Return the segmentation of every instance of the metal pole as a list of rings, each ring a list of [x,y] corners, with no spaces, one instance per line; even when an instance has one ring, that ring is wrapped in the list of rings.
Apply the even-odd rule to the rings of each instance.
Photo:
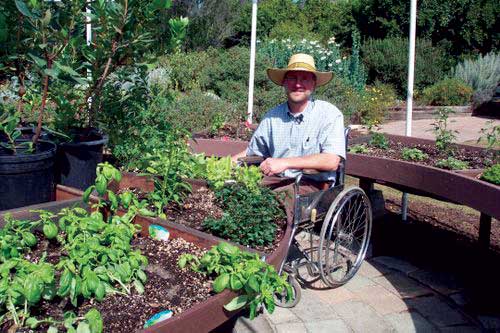
[[[247,118],[247,122],[251,124],[253,116],[253,105],[254,83],[255,60],[256,46],[256,35],[257,13],[257,0],[252,0],[252,15],[251,38],[250,62],[249,79],[249,88],[248,101]]]
[[[416,18],[417,0],[411,0],[410,26],[409,39],[408,73],[407,100],[406,123],[406,127],[405,136],[411,136],[412,116],[413,93],[414,77],[415,49],[416,23]],[[402,219],[405,223],[407,220],[408,195],[405,191],[402,196],[402,202],[401,206],[402,214]]]

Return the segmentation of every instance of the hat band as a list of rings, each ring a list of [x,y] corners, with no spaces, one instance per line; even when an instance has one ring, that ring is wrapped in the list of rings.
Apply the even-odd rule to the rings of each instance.
[[[316,68],[313,66],[312,66],[309,64],[301,62],[295,62],[297,63],[293,63],[289,65],[288,65],[287,69],[289,70],[297,68],[304,68],[312,72],[316,72]]]

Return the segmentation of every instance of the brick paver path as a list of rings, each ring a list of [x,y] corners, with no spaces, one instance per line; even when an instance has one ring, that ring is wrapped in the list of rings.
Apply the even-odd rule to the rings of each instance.
[[[464,309],[464,296],[462,287],[451,277],[444,277],[442,273],[432,278],[433,272],[424,271],[400,259],[389,257],[375,257],[365,261],[355,277],[344,286],[334,289],[326,289],[319,283],[302,291],[302,299],[296,307],[289,309],[279,308],[272,314],[265,312],[253,321],[243,318],[237,320],[233,333],[260,332],[311,332],[315,333],[328,332],[431,332],[454,331],[465,332],[500,331],[500,317],[485,316],[468,314]],[[443,289],[443,281],[454,281],[449,289]]]

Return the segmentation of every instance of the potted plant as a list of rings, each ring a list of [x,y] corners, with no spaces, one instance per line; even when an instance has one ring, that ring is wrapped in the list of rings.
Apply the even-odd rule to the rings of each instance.
[[[72,1],[69,3],[33,0],[28,1],[16,0],[13,6],[6,5],[18,22],[16,27],[17,39],[11,36],[17,46],[9,55],[10,64],[19,79],[21,90],[26,90],[24,79],[27,75],[36,76],[40,85],[38,93],[42,96],[32,142],[36,143],[43,134],[42,127],[45,120],[50,120],[51,128],[66,135],[55,135],[52,130],[47,136],[58,142],[57,167],[57,181],[63,184],[83,189],[93,184],[96,166],[102,159],[103,148],[108,138],[98,128],[98,114],[101,108],[103,88],[112,73],[121,66],[136,62],[152,40],[150,31],[154,28],[153,21],[156,17],[156,12],[171,6],[171,1],[161,0],[152,2],[123,0],[117,1],[101,1],[89,2],[85,0]],[[91,27],[91,39],[86,39],[86,27]],[[23,98],[19,96],[21,106]]]

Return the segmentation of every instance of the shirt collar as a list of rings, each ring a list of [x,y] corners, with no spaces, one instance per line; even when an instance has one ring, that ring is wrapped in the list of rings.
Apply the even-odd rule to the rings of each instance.
[[[293,114],[290,110],[286,101],[285,104],[285,109],[288,116],[291,120],[295,120],[299,124],[305,119],[303,118],[307,118],[312,111],[314,107],[314,99],[310,98],[306,107],[303,111],[297,114]]]

